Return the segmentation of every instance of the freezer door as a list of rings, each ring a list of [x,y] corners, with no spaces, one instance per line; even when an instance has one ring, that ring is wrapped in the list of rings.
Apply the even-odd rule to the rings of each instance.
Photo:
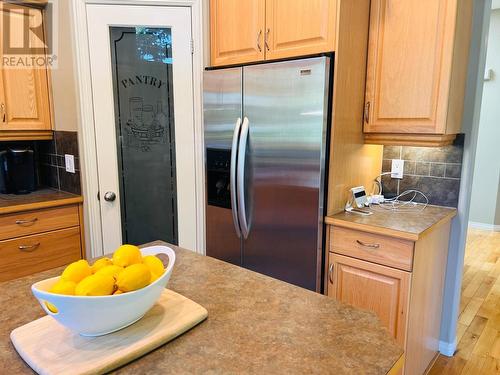
[[[248,141],[246,150],[244,176],[244,212],[248,225],[248,236],[243,243],[243,265],[248,268],[311,290],[321,290],[321,278],[323,210],[323,183],[325,168],[329,74],[329,58],[317,58],[245,67],[243,73],[243,117],[248,120]]]
[[[229,68],[231,69],[213,70],[204,72],[204,111],[205,145],[207,149],[223,149],[230,150],[232,145],[233,133],[236,120],[242,116],[242,68]]]
[[[236,164],[236,152],[233,148],[233,144],[237,145],[241,123],[242,109],[242,67],[204,72],[204,115],[206,158],[206,180],[207,196],[206,219],[206,253],[210,256],[241,266],[241,241],[239,237],[239,225],[237,221],[237,212],[235,184],[230,183],[235,180]]]

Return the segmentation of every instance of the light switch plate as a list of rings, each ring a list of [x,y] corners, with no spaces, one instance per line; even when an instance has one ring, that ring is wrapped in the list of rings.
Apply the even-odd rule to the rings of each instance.
[[[75,173],[75,169],[74,156],[69,154],[65,154],[65,168],[67,172],[71,173]]]
[[[404,164],[404,160],[398,159],[394,159],[392,160],[391,173],[391,178],[403,179]]]

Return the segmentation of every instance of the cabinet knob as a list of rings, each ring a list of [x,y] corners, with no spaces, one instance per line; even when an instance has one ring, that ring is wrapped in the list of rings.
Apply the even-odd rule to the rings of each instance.
[[[257,37],[257,47],[259,52],[262,52],[262,47],[261,49],[260,41],[262,33],[262,30],[259,30]]]
[[[109,191],[105,193],[104,198],[106,201],[111,202],[115,201],[116,197],[116,194],[113,192]]]

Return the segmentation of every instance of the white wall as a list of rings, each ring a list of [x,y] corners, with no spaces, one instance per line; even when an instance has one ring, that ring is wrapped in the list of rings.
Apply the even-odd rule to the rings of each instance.
[[[444,293],[443,302],[443,311],[442,315],[440,349],[441,353],[450,356],[454,354],[456,347],[456,335],[460,302],[465,249],[473,177],[483,88],[483,81],[486,57],[486,48],[492,1],[488,0],[473,0],[474,11],[468,72],[462,129],[465,134],[465,139],[458,209],[458,213],[452,223]]]
[[[490,225],[500,225],[500,197],[499,193],[500,173],[500,104],[500,9],[495,9],[491,14],[486,63],[486,69],[492,69],[494,73],[492,80],[484,82],[477,149],[474,171],[474,176],[472,188],[470,213],[469,220],[474,223],[478,223]]]
[[[71,5],[72,1],[62,0],[58,2],[58,48],[57,52],[58,62],[58,68],[51,71],[52,77],[52,85],[53,103],[56,131],[77,131],[78,104],[77,100],[75,80],[74,60],[72,36],[71,13]]]

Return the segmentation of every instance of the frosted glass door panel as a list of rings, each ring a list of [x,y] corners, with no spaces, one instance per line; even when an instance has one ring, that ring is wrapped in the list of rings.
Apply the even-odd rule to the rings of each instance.
[[[173,69],[171,28],[125,27],[110,27],[117,143],[120,185],[120,199],[123,243],[141,244],[155,240],[163,240],[174,244],[178,244],[174,122],[172,70]]]

